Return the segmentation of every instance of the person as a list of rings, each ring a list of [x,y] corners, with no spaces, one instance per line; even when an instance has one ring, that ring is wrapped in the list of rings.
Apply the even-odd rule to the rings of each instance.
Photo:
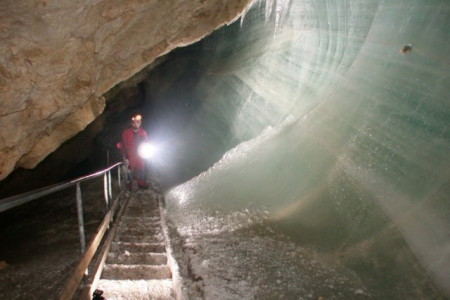
[[[131,120],[131,126],[125,129],[122,134],[122,153],[125,164],[128,164],[128,170],[127,174],[128,184],[128,189],[131,190],[133,186],[133,182],[136,178],[138,187],[142,189],[147,189],[148,185],[146,181],[146,167],[144,159],[138,155],[138,149],[139,145],[143,142],[148,142],[149,140],[147,133],[141,126],[142,120],[142,116],[138,114],[133,116]]]

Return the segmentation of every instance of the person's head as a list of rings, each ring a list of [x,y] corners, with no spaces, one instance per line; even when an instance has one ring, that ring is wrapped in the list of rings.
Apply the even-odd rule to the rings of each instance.
[[[134,116],[133,116],[131,120],[132,127],[134,130],[138,130],[140,128],[142,120],[142,116],[138,114]]]

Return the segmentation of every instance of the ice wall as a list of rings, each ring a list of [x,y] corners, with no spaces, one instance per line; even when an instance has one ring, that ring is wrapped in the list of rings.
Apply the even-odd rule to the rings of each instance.
[[[380,259],[379,251],[395,255],[401,251],[410,251],[444,294],[450,295],[450,76],[448,53],[450,49],[450,3],[446,1],[368,1],[296,0],[256,2],[242,20],[218,31],[198,45],[184,50],[188,61],[178,73],[178,88],[166,90],[160,96],[173,111],[164,111],[164,103],[154,114],[164,116],[152,129],[155,138],[166,139],[165,158],[161,157],[159,164],[161,172],[186,176],[208,169],[200,175],[173,188],[167,195],[169,212],[179,227],[188,226],[211,215],[228,214],[245,209],[269,212],[269,222],[301,244],[310,244],[322,250],[357,256],[362,259]],[[387,258],[385,271],[400,273],[401,264]]]

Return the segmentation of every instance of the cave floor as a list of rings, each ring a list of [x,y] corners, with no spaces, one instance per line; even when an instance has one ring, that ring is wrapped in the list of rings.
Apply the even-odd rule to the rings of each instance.
[[[177,228],[169,225],[174,255],[179,265],[183,283],[183,289],[188,299],[384,299],[393,295],[391,291],[375,290],[369,286],[353,271],[339,264],[338,260],[329,257],[325,258],[312,250],[300,247],[294,243],[262,227],[217,234],[185,237],[179,234]],[[75,200],[75,188],[73,188],[27,204],[2,213],[0,220],[0,299],[57,299],[66,281],[81,255],[78,228],[77,210]],[[81,186],[82,193],[86,238],[87,245],[101,221],[105,210],[102,179]],[[433,290],[428,295],[423,293],[424,299],[440,299]],[[405,290],[406,294],[417,295],[414,291],[408,291],[409,287],[395,287]],[[118,188],[114,187],[113,196],[118,194]]]
[[[81,247],[78,226],[75,186],[14,208],[2,213],[0,220],[0,299],[56,299],[63,287],[69,275],[81,256]],[[103,177],[81,184],[86,240],[87,245],[103,218],[105,209],[103,194]],[[113,196],[118,194],[117,186],[114,191]]]

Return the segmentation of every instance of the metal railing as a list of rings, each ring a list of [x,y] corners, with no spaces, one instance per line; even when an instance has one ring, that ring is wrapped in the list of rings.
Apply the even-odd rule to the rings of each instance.
[[[80,235],[81,253],[85,252],[86,245],[85,236],[82,203],[82,197],[80,183],[86,181],[102,176],[104,176],[104,196],[106,208],[106,213],[110,209],[112,196],[111,171],[117,167],[118,173],[118,183],[120,190],[122,190],[121,183],[121,165],[124,163],[120,162],[105,169],[92,174],[74,179],[66,182],[53,185],[37,189],[32,191],[9,197],[0,200],[0,212],[2,212],[45,196],[68,188],[76,185],[76,197],[79,231]]]

